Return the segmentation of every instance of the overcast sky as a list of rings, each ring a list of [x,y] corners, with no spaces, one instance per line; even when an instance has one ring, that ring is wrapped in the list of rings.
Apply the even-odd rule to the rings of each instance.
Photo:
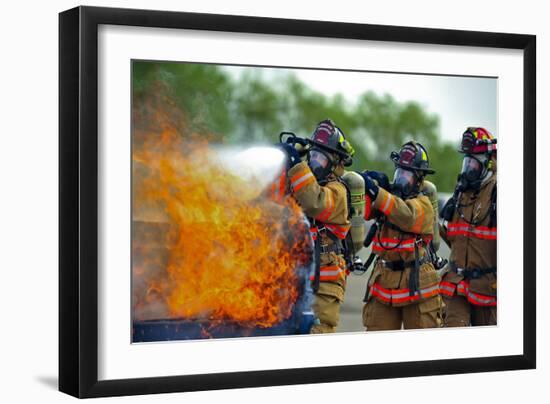
[[[386,93],[391,94],[398,102],[415,101],[421,104],[428,112],[438,114],[440,121],[440,133],[445,140],[457,143],[463,131],[469,126],[479,126],[484,127],[497,136],[497,79],[486,78],[458,77],[383,73],[332,71],[299,69],[284,69],[262,68],[264,79],[272,80],[291,71],[311,88],[327,95],[334,95],[340,92],[349,103],[355,103],[359,95],[369,90],[381,95]],[[252,68],[226,66],[225,69],[235,77],[240,77],[244,70]]]

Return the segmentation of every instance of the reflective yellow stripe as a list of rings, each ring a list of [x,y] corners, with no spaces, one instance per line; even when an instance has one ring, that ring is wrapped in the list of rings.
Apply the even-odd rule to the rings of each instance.
[[[312,173],[308,170],[303,173],[300,173],[296,175],[291,178],[291,183],[294,190],[296,192],[304,186],[314,181],[315,179]]]
[[[325,223],[325,227],[329,230],[340,239],[345,239],[346,236],[351,226],[351,225],[342,226],[334,224],[331,224]]]
[[[394,204],[394,200],[393,196],[389,193],[384,191],[385,192],[384,199],[381,210],[386,216],[390,214],[393,208]]]

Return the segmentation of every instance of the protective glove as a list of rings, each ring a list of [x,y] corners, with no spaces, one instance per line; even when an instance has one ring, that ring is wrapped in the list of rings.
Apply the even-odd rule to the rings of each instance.
[[[383,172],[379,171],[373,171],[365,170],[364,173],[366,173],[369,177],[377,182],[378,186],[386,190],[386,191],[390,191],[390,184],[388,176]]]
[[[361,172],[357,174],[359,174],[363,177],[365,184],[365,192],[371,199],[373,201],[375,200],[377,196],[379,191],[379,187],[376,183],[370,176],[367,172]]]
[[[300,155],[298,151],[290,144],[286,143],[280,143],[276,146],[279,148],[284,152],[287,157],[287,169],[289,169],[293,167],[301,161]]]
[[[440,215],[441,218],[447,221],[451,221],[454,215],[456,208],[457,203],[456,198],[454,195],[452,197],[448,199],[444,206],[441,210]]]

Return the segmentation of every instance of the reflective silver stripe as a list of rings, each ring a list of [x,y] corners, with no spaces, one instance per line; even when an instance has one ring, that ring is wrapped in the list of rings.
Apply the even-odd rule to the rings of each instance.
[[[375,242],[378,244],[386,246],[398,245],[401,247],[406,247],[404,246],[410,247],[414,247],[414,242],[410,242],[404,243],[399,244],[399,242],[393,243],[395,242]]]
[[[462,283],[457,284],[457,292],[459,292],[463,293],[465,297],[469,300],[482,304],[485,304],[496,303],[496,298],[494,297],[488,297],[484,298],[476,296],[474,293],[469,290],[469,286]]]
[[[379,294],[388,299],[391,299],[391,294],[389,294],[380,290],[376,283],[375,285],[374,283],[373,288],[373,292],[375,291]]]
[[[446,285],[440,285],[439,288],[447,291],[452,293],[454,292],[456,288],[450,287]]]
[[[424,295],[434,291],[435,290],[439,290],[439,285],[437,284],[430,287],[423,289],[420,290],[421,294],[425,294]]]
[[[475,230],[471,230],[470,232],[475,234],[486,235],[496,236],[498,232],[489,230],[485,230],[473,229]]]
[[[452,223],[448,225],[448,227],[449,232],[456,232],[463,231],[467,233],[480,235],[493,236],[497,236],[497,230],[490,230],[480,229],[476,227],[471,227],[470,225],[466,224],[461,224]]]
[[[480,298],[476,296],[470,292],[468,292],[468,298],[480,303],[485,304],[496,302],[496,299],[494,298],[488,298],[486,299]]]
[[[375,240],[374,243],[375,245],[387,247],[402,248],[413,248],[414,246],[414,240],[413,242],[401,243],[400,245],[398,239],[395,243],[393,242],[379,242]]]
[[[391,294],[388,294],[381,291],[379,292],[382,294],[386,297],[390,298],[391,297],[394,299],[401,299],[406,298],[410,296],[410,292],[407,288],[404,292],[400,292],[398,293],[392,290],[391,289]],[[426,295],[435,290],[439,290],[439,284],[438,286],[437,284],[430,287],[419,290],[421,295]],[[418,297],[419,296],[419,292],[417,290],[414,295],[414,297]],[[378,287],[376,290],[379,291]]]
[[[400,246],[400,247],[405,248],[414,248],[414,244],[416,243],[412,242],[410,243],[402,243]]]
[[[406,292],[396,293],[392,292],[392,297],[395,299],[400,299],[408,297],[410,294],[410,292],[408,291]]]
[[[426,288],[420,290],[420,292],[417,291],[413,294],[416,298],[419,294],[424,295],[429,294],[429,293],[434,291],[435,290],[439,290],[439,285],[437,285],[437,284],[430,287]],[[397,293],[392,293],[393,297],[394,298],[399,299],[404,298],[410,295],[409,291],[405,292]]]
[[[309,178],[313,176],[314,175],[310,172],[309,172],[304,175],[296,180],[297,181],[292,182],[292,184],[294,187],[298,185],[303,182]]]

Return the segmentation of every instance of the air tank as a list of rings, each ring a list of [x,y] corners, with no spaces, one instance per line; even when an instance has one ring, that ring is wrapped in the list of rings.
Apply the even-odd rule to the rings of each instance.
[[[350,232],[353,244],[355,254],[357,254],[361,249],[366,236],[366,223],[364,218],[365,208],[365,185],[363,177],[354,171],[346,171],[342,177],[342,180],[346,183],[351,195],[351,216],[350,220],[351,224]]]
[[[440,239],[438,221],[439,214],[438,213],[438,203],[437,190],[436,185],[429,181],[424,180],[422,185],[421,192],[429,198],[434,210],[433,236],[433,246],[436,251],[438,251],[440,244]]]

